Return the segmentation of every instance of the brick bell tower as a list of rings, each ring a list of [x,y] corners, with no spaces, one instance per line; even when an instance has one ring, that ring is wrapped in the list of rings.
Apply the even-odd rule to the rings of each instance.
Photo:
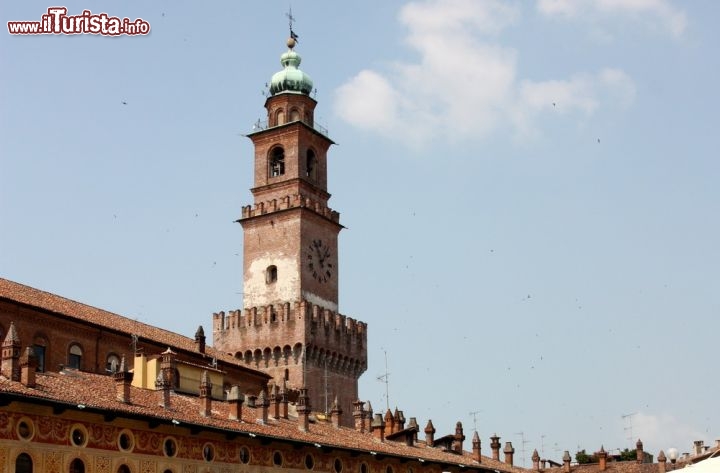
[[[366,324],[338,313],[338,234],[343,227],[339,222],[339,213],[328,208],[327,173],[327,151],[333,143],[326,130],[314,122],[314,110],[317,103],[310,95],[313,85],[311,78],[298,68],[302,58],[295,50],[295,36],[287,40],[288,51],[281,55],[283,70],[273,75],[267,100],[267,124],[257,123],[248,136],[254,144],[254,204],[243,207],[240,220],[244,235],[243,289],[244,301],[242,310],[213,314],[214,346],[242,360],[250,367],[262,370],[273,376],[275,383],[291,390],[307,387],[312,411],[329,412],[335,398],[344,412],[343,424],[352,425],[352,402],[358,399],[358,378],[367,368]]]

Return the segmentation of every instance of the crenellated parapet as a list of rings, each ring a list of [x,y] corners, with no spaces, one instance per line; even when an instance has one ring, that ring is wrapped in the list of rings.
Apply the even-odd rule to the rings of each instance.
[[[280,198],[256,203],[252,205],[243,206],[241,220],[279,211],[295,208],[305,208],[311,210],[329,220],[339,223],[340,216],[339,212],[334,211],[321,201],[305,195],[299,194],[291,194]]]
[[[213,336],[215,348],[232,354],[249,364],[262,369],[297,364],[302,356],[308,362],[315,362],[357,376],[366,370],[367,358],[367,324],[304,300],[294,302],[256,307],[213,314]]]

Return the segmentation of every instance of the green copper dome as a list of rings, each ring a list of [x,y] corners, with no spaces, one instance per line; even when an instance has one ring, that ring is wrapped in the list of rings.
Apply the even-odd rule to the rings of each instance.
[[[290,38],[287,43],[289,50],[281,56],[281,65],[285,68],[272,76],[270,87],[270,92],[272,96],[283,92],[294,92],[309,95],[313,87],[313,81],[309,76],[298,68],[301,62],[301,56],[293,50],[296,43],[295,39]]]

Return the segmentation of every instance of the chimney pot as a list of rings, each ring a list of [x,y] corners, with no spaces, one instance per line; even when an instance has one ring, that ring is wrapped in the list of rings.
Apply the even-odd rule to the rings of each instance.
[[[571,461],[571,457],[569,453],[569,451],[565,451],[563,455],[563,468],[565,472],[566,473],[570,473],[571,469],[570,467]]]
[[[229,419],[241,421],[242,419],[242,405],[244,401],[244,396],[240,392],[239,385],[233,385],[229,394],[228,399],[230,407],[229,414]]]
[[[505,446],[503,452],[504,450],[505,458],[505,463],[511,466],[513,466],[513,459],[515,450],[512,445],[512,442],[508,441]]]
[[[607,452],[604,450],[604,446],[601,446],[601,448],[597,455],[599,466],[599,470],[601,471],[605,471],[607,467]]]
[[[667,459],[664,453],[665,452],[661,450],[658,455],[658,473],[665,473],[666,471],[667,463]]]
[[[490,445],[492,453],[492,459],[496,461],[500,461],[499,458],[499,453],[501,445],[500,442],[500,437],[495,434],[491,437],[491,443]]]
[[[382,414],[378,413],[374,416],[372,424],[372,428],[373,436],[379,440],[384,441],[385,434],[386,424],[383,420]]]

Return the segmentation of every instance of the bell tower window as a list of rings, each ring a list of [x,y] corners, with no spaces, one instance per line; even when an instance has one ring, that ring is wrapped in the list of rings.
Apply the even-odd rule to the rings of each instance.
[[[299,121],[300,119],[300,113],[297,109],[293,108],[290,112],[290,122]]]
[[[315,154],[312,150],[308,150],[306,158],[306,176],[312,180],[316,180],[317,176],[317,160]]]
[[[285,174],[285,167],[284,152],[283,148],[278,146],[271,151],[270,166],[269,173],[271,177],[277,177]]]
[[[276,116],[276,125],[281,125],[285,123],[285,115],[283,110],[281,109],[277,111]]]

